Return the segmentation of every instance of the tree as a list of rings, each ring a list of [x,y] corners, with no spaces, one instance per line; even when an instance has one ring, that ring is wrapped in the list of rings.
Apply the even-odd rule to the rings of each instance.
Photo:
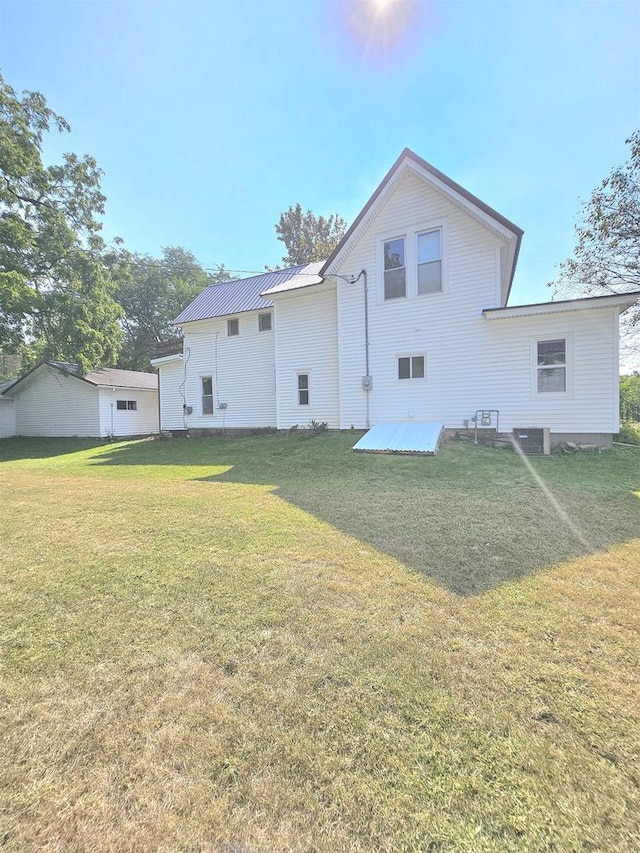
[[[581,222],[576,226],[577,243],[573,255],[560,266],[560,276],[556,282],[551,283],[557,293],[570,295],[577,294],[599,295],[640,291],[640,130],[636,130],[626,142],[630,147],[630,158],[626,163],[612,170],[583,206]],[[640,325],[640,307],[636,306],[623,315],[627,332],[637,342]]]
[[[326,218],[322,216],[316,216],[310,210],[303,214],[300,203],[281,214],[279,222],[274,226],[279,239],[284,243],[287,249],[287,255],[281,259],[286,266],[291,266],[325,260],[332,252],[346,231],[346,222],[337,214],[333,214]]]
[[[640,421],[640,373],[636,371],[630,375],[622,375],[620,378],[620,411],[622,420],[627,421]]]
[[[100,363],[112,363],[117,356],[121,339],[120,324],[121,310],[113,298],[114,285],[103,259],[104,243],[99,235],[105,198],[100,189],[101,172],[93,157],[64,154],[61,164],[45,166],[42,157],[44,134],[53,130],[69,132],[69,124],[49,108],[42,94],[25,91],[21,100],[0,74],[0,349],[5,352],[23,352],[28,362],[40,357],[77,362],[85,372]]]
[[[114,275],[118,282],[116,297],[124,310],[123,328],[124,340],[118,366],[128,369],[149,370],[149,360],[157,355],[158,345],[177,338],[176,330],[170,324],[183,308],[209,284],[230,279],[227,272],[222,265],[212,274],[205,272],[193,254],[182,247],[165,247],[161,258],[121,251],[113,260]]]

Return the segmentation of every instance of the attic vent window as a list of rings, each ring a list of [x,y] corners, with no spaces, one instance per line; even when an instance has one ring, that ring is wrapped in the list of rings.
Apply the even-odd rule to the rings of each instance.
[[[389,241],[385,241],[383,245],[384,257],[384,296],[385,300],[402,297],[406,296],[405,238],[401,237]]]

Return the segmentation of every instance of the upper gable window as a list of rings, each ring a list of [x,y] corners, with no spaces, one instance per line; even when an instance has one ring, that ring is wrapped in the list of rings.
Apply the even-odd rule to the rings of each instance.
[[[383,243],[384,261],[384,298],[387,300],[406,296],[405,237],[401,237],[386,241]]]
[[[442,291],[442,267],[441,244],[441,229],[434,229],[417,235],[417,291],[419,295]]]
[[[229,319],[227,322],[227,336],[239,336],[239,319],[235,318],[236,319]]]

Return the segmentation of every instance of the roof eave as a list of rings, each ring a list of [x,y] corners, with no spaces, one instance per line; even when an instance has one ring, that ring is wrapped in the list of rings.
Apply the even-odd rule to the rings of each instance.
[[[562,313],[571,311],[590,310],[602,308],[619,308],[621,313],[636,304],[640,298],[640,291],[638,292],[586,297],[550,302],[538,303],[498,308],[484,309],[482,313],[486,320],[497,320],[524,317],[533,315]]]
[[[493,220],[502,230],[506,230],[516,242],[511,267],[507,297],[512,285],[522,237],[525,232],[519,227],[475,196],[418,155],[409,148],[405,148],[391,167],[332,253],[319,271],[319,275],[324,276],[354,235],[370,210],[405,161],[409,160],[438,184],[442,184],[453,194],[459,196],[465,203],[474,207],[485,216]]]

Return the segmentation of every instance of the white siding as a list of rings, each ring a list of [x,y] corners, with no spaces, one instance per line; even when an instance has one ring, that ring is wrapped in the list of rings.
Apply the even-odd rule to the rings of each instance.
[[[159,426],[158,401],[158,392],[153,390],[117,388],[99,388],[101,436],[123,436],[146,435],[158,432]],[[117,400],[135,401],[137,410],[117,410]]]
[[[194,429],[251,428],[276,427],[274,330],[258,332],[258,315],[267,311],[251,311],[234,315],[239,321],[239,335],[228,337],[227,332],[227,318],[216,318],[185,324],[183,328],[185,361],[185,402],[194,409],[186,419],[186,427]],[[213,387],[214,410],[212,415],[202,414],[201,378],[212,377]],[[219,403],[227,403],[227,409],[219,409]]]
[[[75,436],[100,437],[98,393],[98,389],[81,380],[47,367],[41,367],[33,376],[26,387],[15,395],[16,417],[16,434],[26,436]]]
[[[311,420],[328,423],[329,428],[339,428],[339,399],[338,380],[336,291],[333,282],[309,287],[276,298],[277,346],[277,373],[278,429],[286,429],[295,424],[304,426]],[[309,405],[299,405],[297,379],[299,373],[309,374]]]
[[[13,399],[0,397],[0,438],[12,436],[16,434],[15,404]]]
[[[184,377],[184,364],[181,356],[157,365],[159,372],[160,418],[160,430],[180,430],[185,428],[183,405],[183,399],[181,395],[181,387]]]
[[[467,411],[470,401],[461,398],[460,383],[466,384],[482,349],[488,342],[482,309],[499,306],[499,250],[505,245],[504,240],[411,172],[406,171],[366,232],[352,249],[347,259],[332,271],[346,276],[357,275],[363,269],[367,270],[369,294],[370,368],[374,387],[370,394],[370,423],[441,418],[446,406],[443,394],[449,402],[461,401],[454,409]],[[445,271],[445,292],[383,301],[381,239],[403,235],[412,242],[416,231],[441,224],[444,229],[443,264]],[[366,398],[361,383],[364,367],[363,280],[353,286],[340,279],[338,284],[339,348],[341,402],[340,424],[342,428],[366,426]],[[397,380],[397,356],[424,353],[427,361],[427,381]],[[407,273],[409,284],[415,273],[414,266],[408,266]]]

